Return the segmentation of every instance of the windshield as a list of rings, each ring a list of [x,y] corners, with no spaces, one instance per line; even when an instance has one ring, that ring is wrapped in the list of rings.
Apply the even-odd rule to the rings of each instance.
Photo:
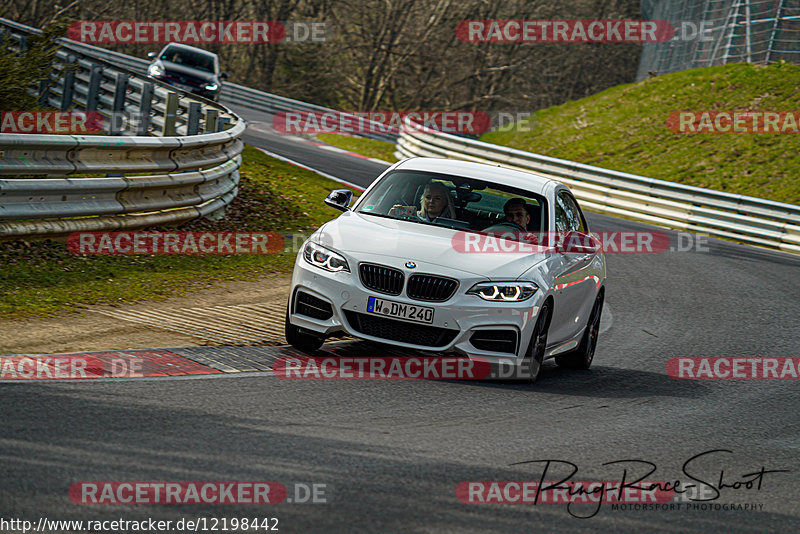
[[[546,201],[541,195],[515,188],[461,177],[415,171],[398,170],[389,174],[358,203],[357,212],[362,214],[392,218],[422,224],[430,224],[468,231],[483,231],[501,229],[513,229],[540,232],[547,231],[547,214]]]
[[[206,72],[215,73],[214,62],[214,57],[206,53],[199,51],[195,51],[174,47],[167,47],[161,54],[160,59]]]

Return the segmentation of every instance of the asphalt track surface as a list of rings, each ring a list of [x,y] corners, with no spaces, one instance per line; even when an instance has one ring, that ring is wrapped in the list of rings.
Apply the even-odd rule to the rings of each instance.
[[[3,518],[83,520],[278,517],[280,532],[795,532],[800,530],[800,434],[796,380],[676,380],[665,374],[666,361],[679,356],[800,356],[800,257],[711,239],[707,250],[656,254],[608,254],[607,302],[614,312],[613,326],[601,335],[592,370],[567,372],[547,363],[537,384],[400,380],[283,380],[263,374],[199,378],[63,383],[0,384],[3,406],[0,417],[0,510]],[[669,510],[613,510],[611,504],[571,507],[561,504],[465,504],[455,496],[461,481],[540,480],[546,459],[570,462],[578,467],[572,480],[620,480],[626,466],[628,479],[643,475],[642,464],[605,464],[619,460],[645,460],[658,468],[647,480],[691,482],[681,470],[686,460],[717,448],[727,450],[702,457],[688,470],[706,482],[749,480],[759,469],[791,471],[763,475],[761,487],[724,488],[717,500]],[[291,498],[294,484],[325,484],[326,503],[265,505],[76,505],[66,496],[71,484],[82,481],[277,481],[287,486]],[[380,170],[380,165],[275,136],[266,129],[248,131],[246,141],[349,181],[366,185]],[[654,229],[646,225],[589,213],[592,230]],[[566,477],[565,464],[552,464],[545,480]],[[243,110],[244,117],[257,122],[265,117]],[[757,510],[730,510],[746,503]]]

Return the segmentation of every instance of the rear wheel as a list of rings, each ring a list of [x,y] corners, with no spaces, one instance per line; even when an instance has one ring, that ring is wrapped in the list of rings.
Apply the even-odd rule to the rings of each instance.
[[[535,382],[539,375],[544,358],[551,315],[551,307],[548,301],[542,305],[523,364],[528,367],[526,375],[530,382]]]
[[[325,337],[312,334],[294,325],[289,320],[290,309],[288,306],[285,321],[285,334],[286,340],[290,345],[299,350],[306,352],[312,352],[317,350],[324,344]]]
[[[597,297],[593,306],[586,329],[579,345],[575,350],[556,356],[556,363],[562,367],[574,369],[589,369],[593,360],[598,339],[600,322],[604,299],[604,294],[601,292]]]

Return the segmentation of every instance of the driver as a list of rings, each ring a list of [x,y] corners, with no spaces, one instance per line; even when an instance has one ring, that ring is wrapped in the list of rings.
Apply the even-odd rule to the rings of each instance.
[[[526,208],[526,202],[523,198],[515,197],[517,198],[512,198],[505,203],[503,209],[505,216],[505,220],[518,226],[523,230],[527,230],[530,219],[530,214]]]

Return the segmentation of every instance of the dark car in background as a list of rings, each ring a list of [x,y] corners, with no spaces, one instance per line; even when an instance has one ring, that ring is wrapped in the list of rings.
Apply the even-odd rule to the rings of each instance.
[[[220,71],[219,59],[217,55],[211,52],[190,46],[176,43],[170,43],[163,48],[159,54],[150,52],[147,56],[154,60],[148,67],[148,76],[174,86],[179,89],[216,101],[221,91],[223,80],[227,79],[227,74]]]

